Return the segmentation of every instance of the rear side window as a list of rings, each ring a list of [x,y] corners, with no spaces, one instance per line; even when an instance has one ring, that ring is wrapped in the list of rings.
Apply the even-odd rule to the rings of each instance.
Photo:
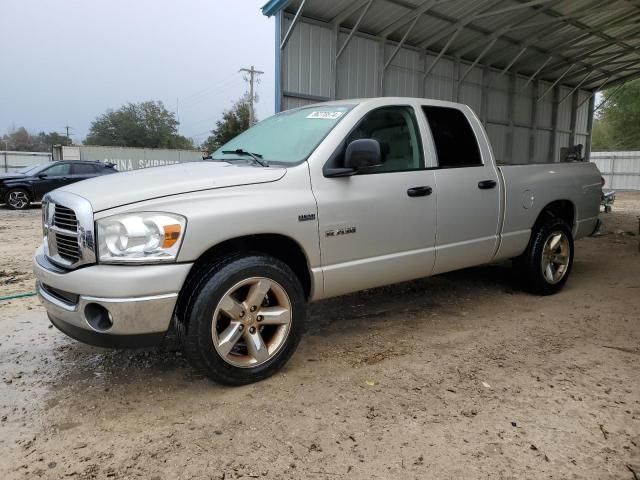
[[[97,169],[94,165],[86,164],[73,164],[72,168],[73,170],[73,174],[80,175],[88,175],[96,173]]]
[[[476,137],[465,115],[459,110],[453,108],[430,106],[423,106],[423,110],[427,118],[435,144],[439,168],[448,168],[478,166],[483,165]]]

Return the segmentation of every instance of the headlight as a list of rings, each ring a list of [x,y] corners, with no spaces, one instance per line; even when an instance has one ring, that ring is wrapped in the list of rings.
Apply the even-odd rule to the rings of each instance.
[[[175,261],[183,238],[187,219],[179,215],[166,213],[146,212],[136,212],[136,213],[116,215],[96,221],[99,259],[102,263],[147,263],[170,262]]]

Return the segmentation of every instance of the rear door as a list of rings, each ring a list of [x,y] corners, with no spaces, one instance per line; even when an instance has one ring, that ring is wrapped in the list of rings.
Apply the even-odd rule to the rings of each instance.
[[[498,244],[499,235],[501,186],[498,175],[484,132],[470,112],[451,107],[424,105],[422,109],[427,120],[437,155],[437,167],[434,172],[438,198],[437,215],[436,260],[433,274],[490,262],[493,257]]]
[[[86,179],[94,177],[98,174],[96,165],[88,163],[72,163],[72,175],[70,183],[72,183]]]

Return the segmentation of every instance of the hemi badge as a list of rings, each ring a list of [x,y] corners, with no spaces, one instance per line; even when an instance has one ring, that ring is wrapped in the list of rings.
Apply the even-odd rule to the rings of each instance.
[[[298,221],[301,222],[307,221],[311,221],[316,219],[316,214],[312,213],[310,214],[303,214],[298,216]]]

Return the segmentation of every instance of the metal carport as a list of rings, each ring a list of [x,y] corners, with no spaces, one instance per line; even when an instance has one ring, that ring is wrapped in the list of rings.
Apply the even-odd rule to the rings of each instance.
[[[266,16],[276,16],[276,111],[325,100],[377,96],[412,96],[458,101],[468,104],[480,115],[491,139],[496,157],[501,163],[519,163],[560,161],[560,148],[582,143],[588,155],[596,90],[613,87],[640,76],[640,2],[633,0],[596,1],[572,0],[271,0],[261,9]]]

